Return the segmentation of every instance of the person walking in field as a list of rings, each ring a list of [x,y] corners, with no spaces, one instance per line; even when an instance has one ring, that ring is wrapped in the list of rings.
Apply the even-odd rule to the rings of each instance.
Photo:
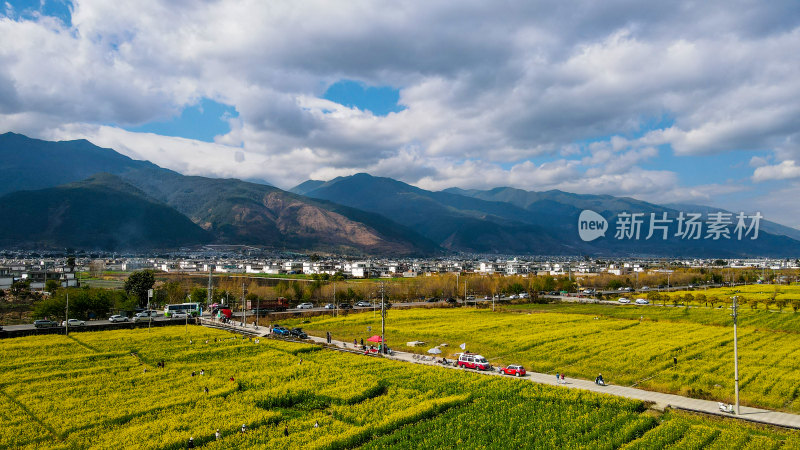
[[[287,437],[289,436],[288,427],[289,426],[285,426],[283,434],[285,434],[283,435]]]
[[[194,442],[193,437],[190,437],[187,444],[187,448],[194,448]]]
[[[215,440],[219,441],[221,437],[219,429],[217,429],[215,433]]]
[[[241,429],[241,433],[245,433],[246,431],[246,425],[244,424],[242,424]]]

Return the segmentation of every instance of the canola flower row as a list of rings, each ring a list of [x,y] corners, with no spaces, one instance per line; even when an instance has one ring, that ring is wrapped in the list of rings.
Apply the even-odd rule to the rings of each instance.
[[[434,367],[412,365],[366,356],[328,351],[312,345],[263,339],[259,342],[220,331],[198,327],[174,328],[151,330],[123,330],[81,334],[73,337],[43,336],[0,341],[0,356],[5,373],[0,392],[0,448],[184,448],[191,436],[196,447],[223,448],[401,448],[616,448],[641,442],[715,442],[703,427],[710,428],[715,439],[730,435],[748,442],[762,442],[774,448],[795,448],[796,436],[788,432],[764,431],[736,423],[721,423],[691,415],[655,417],[642,402],[584,391],[539,385]],[[94,352],[95,359],[87,357],[87,350]]]
[[[458,345],[465,342],[467,350],[482,354],[494,364],[522,364],[529,370],[545,373],[566,373],[567,377],[593,379],[599,372],[610,383],[733,403],[733,333],[731,328],[694,323],[621,319],[582,314],[497,312],[462,308],[458,309],[423,309],[390,311],[386,327],[387,341],[390,347],[423,352],[428,348],[404,348],[404,342],[420,340],[435,345],[447,342],[448,347],[440,347],[445,356],[452,357],[459,351]],[[800,341],[792,334],[740,326],[738,342],[741,398],[744,404],[800,413]],[[347,342],[365,335],[368,328],[376,329],[380,322],[367,313],[337,318],[314,318],[304,327],[309,333],[323,336],[330,330],[334,338]]]

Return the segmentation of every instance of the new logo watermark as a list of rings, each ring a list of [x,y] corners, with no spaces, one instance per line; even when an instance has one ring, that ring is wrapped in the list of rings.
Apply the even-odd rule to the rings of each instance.
[[[758,238],[760,222],[763,217],[760,212],[750,215],[741,212],[737,214],[722,212],[707,213],[704,219],[703,214],[681,212],[671,218],[668,212],[656,213],[640,213],[620,212],[616,217],[614,238],[618,240],[639,240],[644,236],[643,230],[647,231],[645,240],[660,236],[663,241],[673,237],[684,240],[712,239],[710,240],[731,239],[741,240],[747,238],[754,240]],[[583,210],[578,218],[578,228],[580,239],[588,242],[605,236],[609,222],[601,215],[591,210]]]
[[[587,242],[592,241],[602,236],[604,237],[608,227],[608,223],[604,217],[593,211],[589,210],[585,210],[580,213],[578,224],[579,235],[582,240]]]

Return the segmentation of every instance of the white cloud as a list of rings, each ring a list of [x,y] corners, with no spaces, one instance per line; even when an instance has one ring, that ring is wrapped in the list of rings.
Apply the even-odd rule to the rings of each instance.
[[[796,178],[800,178],[800,166],[798,166],[794,160],[787,160],[775,165],[769,165],[756,168],[753,175],[753,181],[760,182],[771,180],[782,180]]]
[[[735,151],[757,151],[765,156],[752,157],[753,181],[793,178],[799,161],[800,73],[793,55],[800,54],[800,5],[796,2],[682,2],[677,5],[610,0],[605,2],[522,1],[504,3],[503,9],[487,2],[399,2],[390,6],[364,0],[341,2],[144,0],[136,3],[77,0],[69,27],[51,18],[18,19],[6,3],[6,18],[0,18],[0,129],[53,138],[83,137],[173,169],[195,174],[265,178],[285,188],[310,177],[321,178],[364,171],[397,178],[429,188],[514,186],[529,189],[556,188],[581,192],[692,199],[724,194],[727,184],[711,183],[698,187],[683,187],[679,173],[651,166],[660,158],[712,155]],[[231,131],[212,144],[123,131],[113,125],[134,125],[167,119],[205,96],[235,107],[239,117],[230,119]],[[398,87],[404,110],[382,117],[319,99],[329,84],[344,78]]]

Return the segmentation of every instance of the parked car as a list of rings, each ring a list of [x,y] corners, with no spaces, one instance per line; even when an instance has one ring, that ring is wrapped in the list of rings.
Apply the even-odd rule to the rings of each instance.
[[[491,370],[492,366],[491,365],[486,358],[481,355],[474,354],[466,352],[461,354],[456,362],[456,367],[469,368],[479,370]]]
[[[68,321],[62,321],[61,326],[84,326],[86,325],[85,321],[83,321],[76,319],[68,319]]]
[[[339,309],[352,309],[352,305],[348,303],[340,303],[339,305]]]
[[[446,303],[451,304],[456,304],[459,302],[456,299],[452,298],[447,298],[446,301]]]
[[[147,321],[155,317],[155,315],[151,315],[148,311],[144,311],[142,312],[136,313],[133,317],[132,322],[137,323],[143,321]]]
[[[426,302],[431,303],[439,302],[440,300],[440,299],[435,297],[431,297],[426,300]]]
[[[639,289],[642,291],[648,291],[650,288],[647,286],[643,286]]]
[[[521,377],[526,375],[526,370],[523,366],[519,365],[507,365],[509,366],[499,368],[500,372],[505,374],[514,376]]]
[[[356,303],[357,308],[358,307],[372,307],[372,304],[368,302],[364,301],[360,301]]]
[[[643,298],[639,298],[635,300],[635,303],[639,305],[645,305],[649,304],[649,301]]]
[[[289,329],[290,336],[302,339],[307,339],[308,337],[307,333],[306,333],[300,328],[295,328],[290,330]]]
[[[272,334],[278,336],[283,336],[287,337],[291,335],[290,331],[286,328],[282,326],[274,326],[272,329]]]
[[[192,316],[191,315],[191,314],[185,311],[179,311],[171,314],[171,318],[174,319],[183,319],[183,320],[187,319]]]
[[[628,298],[622,297],[618,299],[618,302],[622,304],[629,304],[630,302],[630,300]]]
[[[313,303],[307,302],[306,302],[299,304],[297,307],[297,309],[311,309],[314,307]]]
[[[324,305],[324,309],[335,309],[335,305],[331,303],[326,303],[328,304]]]
[[[57,327],[58,323],[54,321],[48,320],[35,320],[34,323],[35,328],[44,328]]]
[[[112,315],[108,320],[113,323],[122,322],[128,322],[129,320],[127,316],[121,315]]]

